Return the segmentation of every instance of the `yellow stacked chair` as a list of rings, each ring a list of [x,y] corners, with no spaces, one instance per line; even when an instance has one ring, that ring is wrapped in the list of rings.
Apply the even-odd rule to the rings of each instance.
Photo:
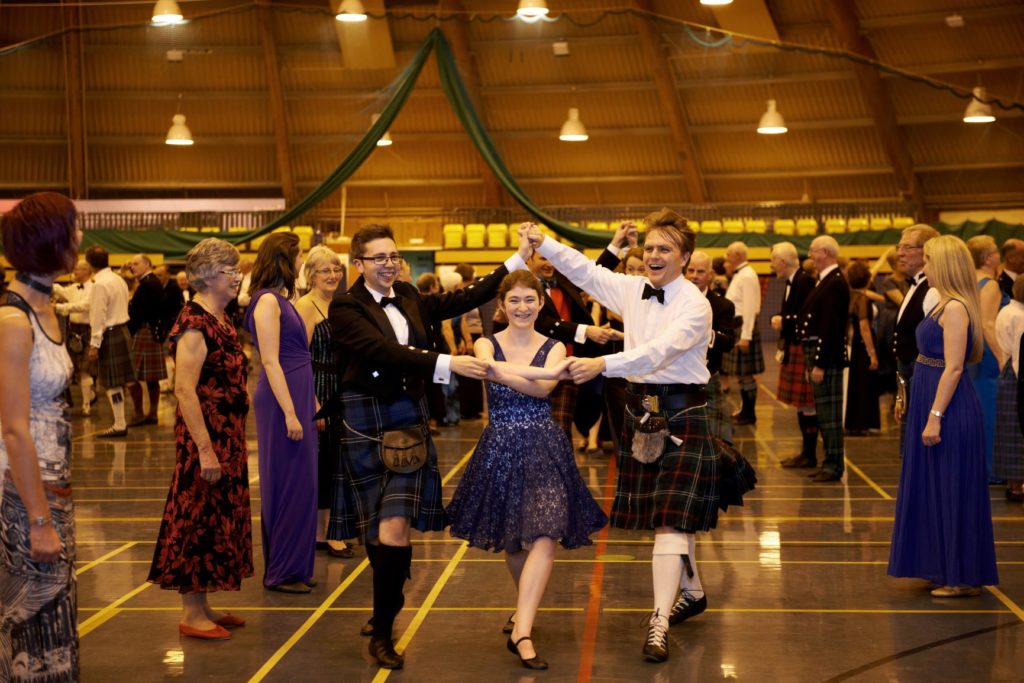
[[[710,220],[701,222],[701,232],[709,234],[717,234],[721,233],[723,229],[722,222],[718,220]]]
[[[860,232],[868,229],[869,225],[868,219],[863,217],[858,217],[854,218],[850,218],[848,222],[848,232]]]
[[[886,230],[892,227],[892,222],[888,216],[877,216],[870,219],[870,229],[874,231]]]
[[[818,234],[818,222],[813,218],[802,218],[797,220],[796,229],[798,235],[805,236],[812,236]]]
[[[487,233],[487,243],[490,248],[507,248],[509,233],[509,228],[507,224],[501,223],[492,223],[487,225],[486,229]]]
[[[902,230],[917,223],[914,218],[906,216],[898,216],[893,219],[893,228]]]
[[[486,228],[485,224],[467,224],[465,228],[466,247],[477,249],[485,248]]]
[[[764,234],[767,230],[767,225],[765,220],[761,219],[748,219],[745,223],[745,229],[747,233]]]
[[[791,219],[775,219],[773,222],[773,232],[778,235],[793,236],[796,232],[796,223]]]
[[[847,230],[847,223],[845,218],[838,217],[827,218],[825,222],[825,233],[831,235],[845,233]]]
[[[465,234],[465,228],[463,224],[445,224],[442,229],[443,241],[443,249],[454,249],[462,247]]]
[[[727,233],[740,233],[744,232],[744,224],[742,220],[738,219],[725,219],[723,223],[723,230]]]

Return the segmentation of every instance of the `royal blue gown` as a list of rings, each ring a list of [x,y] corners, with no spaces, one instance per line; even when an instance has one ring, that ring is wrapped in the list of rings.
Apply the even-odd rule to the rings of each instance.
[[[592,497],[578,471],[571,445],[563,430],[552,420],[549,399],[528,396],[502,384],[486,382],[490,423],[484,429],[463,477],[447,509],[451,536],[465,539],[476,548],[516,553],[542,536],[552,538],[568,549],[591,544],[589,536],[607,525],[607,517]],[[549,339],[541,346],[531,363],[532,367],[543,367],[549,351],[557,341]],[[488,338],[494,346],[494,358],[499,361],[505,360],[501,347],[493,336]]]
[[[942,420],[939,444],[928,447],[922,444],[921,435],[927,421],[943,368],[918,361],[915,365],[909,405],[902,468],[897,498],[888,572],[890,576],[924,578],[940,585],[967,586],[993,585],[998,583],[985,454],[985,439],[981,404],[967,372],[962,374]],[[916,338],[920,354],[931,359],[943,360],[943,330],[935,318],[927,315],[917,327]],[[972,343],[969,336],[965,354]]]

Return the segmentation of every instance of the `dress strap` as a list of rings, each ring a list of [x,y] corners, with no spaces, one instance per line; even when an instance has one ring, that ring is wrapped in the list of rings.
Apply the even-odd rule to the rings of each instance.
[[[494,360],[499,361],[505,361],[506,359],[503,350],[494,335],[491,335],[486,337],[492,344],[494,351]]]
[[[542,367],[546,361],[547,356],[551,349],[558,341],[552,338],[548,338],[537,351],[531,363],[531,366],[537,366]]]
[[[327,319],[326,315],[325,315],[316,303],[311,296],[310,301],[310,302],[321,316],[322,319],[325,320]]]
[[[992,281],[992,278],[991,278],[987,276],[978,281],[978,286],[979,290],[983,288],[988,282]]]

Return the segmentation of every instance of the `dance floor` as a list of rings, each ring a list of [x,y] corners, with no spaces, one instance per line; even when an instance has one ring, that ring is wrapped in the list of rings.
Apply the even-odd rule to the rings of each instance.
[[[414,535],[414,562],[404,610],[396,625],[397,648],[407,656],[405,670],[389,672],[372,665],[359,629],[371,613],[371,574],[361,547],[353,560],[316,555],[317,588],[307,595],[287,595],[263,590],[254,420],[250,419],[250,460],[257,576],[244,582],[241,592],[213,594],[210,603],[248,619],[228,642],[204,642],[178,636],[179,597],[145,582],[174,461],[173,398],[164,394],[159,425],[130,430],[127,440],[97,440],[93,435],[110,424],[106,406],[91,418],[74,417],[74,483],[78,526],[78,595],[83,682],[182,680],[308,682],[391,681],[707,681],[727,679],[754,681],[1021,681],[1024,672],[1024,508],[1005,502],[1001,488],[990,488],[1001,584],[972,599],[932,599],[922,582],[887,578],[886,569],[900,466],[896,428],[884,418],[881,435],[847,439],[848,470],[844,482],[811,484],[802,470],[781,470],[779,460],[800,450],[795,414],[775,399],[772,371],[761,377],[757,428],[737,428],[737,445],[757,468],[760,483],[743,508],[730,509],[713,533],[698,535],[699,568],[709,599],[708,612],[670,630],[670,661],[657,666],[641,659],[645,616],[651,609],[650,534],[604,529],[588,548],[560,552],[533,634],[538,653],[551,663],[547,672],[527,672],[506,649],[501,628],[514,608],[513,590],[501,556],[472,549],[443,533]],[[483,423],[476,421],[445,429],[436,441],[447,495],[455,488]],[[580,470],[600,503],[610,507],[616,473],[608,454],[579,455]]]

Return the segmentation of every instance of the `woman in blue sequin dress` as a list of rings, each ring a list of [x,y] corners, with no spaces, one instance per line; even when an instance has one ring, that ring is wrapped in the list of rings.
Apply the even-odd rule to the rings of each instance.
[[[479,339],[474,346],[476,357],[494,362],[486,386],[490,421],[484,430],[472,458],[447,510],[451,523],[450,533],[481,549],[505,552],[506,563],[518,590],[517,608],[508,645],[527,668],[547,668],[547,664],[536,655],[530,637],[534,618],[552,569],[556,542],[569,549],[591,544],[590,535],[607,525],[607,517],[590,494],[576,467],[571,443],[552,418],[548,397],[565,369],[565,346],[534,331],[534,323],[543,301],[543,291],[538,281],[527,271],[516,271],[506,276],[499,289],[498,299],[508,318],[510,327],[496,335]]]

